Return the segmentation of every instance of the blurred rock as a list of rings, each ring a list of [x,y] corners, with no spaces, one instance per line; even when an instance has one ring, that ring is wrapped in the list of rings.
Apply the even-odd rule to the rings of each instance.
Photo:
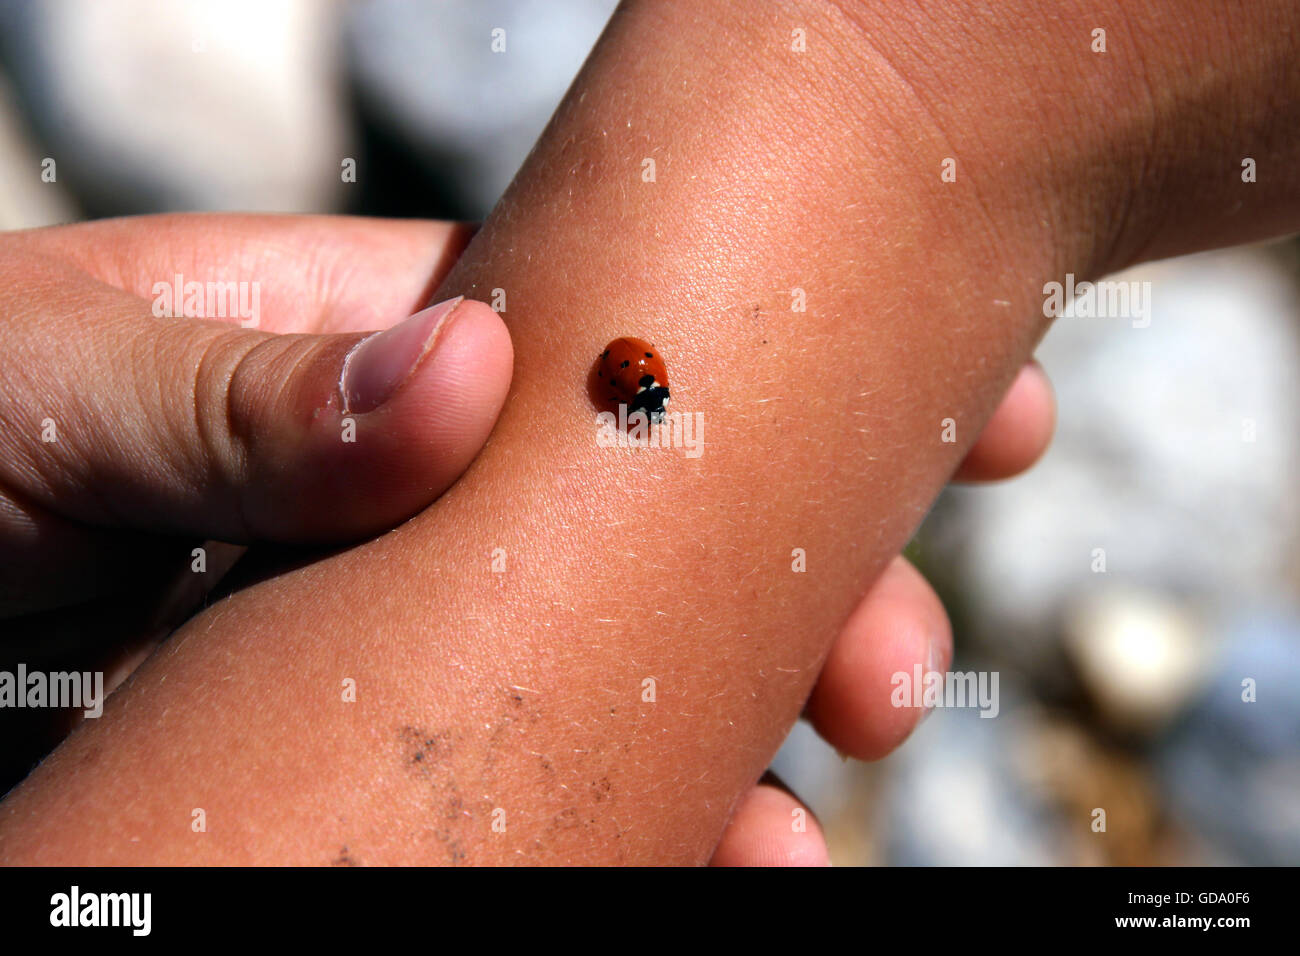
[[[1063,610],[1089,592],[1108,588],[1115,582],[1168,595],[1193,595],[1206,610],[1258,600],[1294,600],[1300,501],[1295,492],[1300,458],[1300,364],[1296,247],[1240,248],[1148,265],[1111,278],[1151,283],[1151,325],[1137,328],[1130,319],[1059,318],[1038,353],[1058,392],[1059,424],[1053,447],[1027,476],[995,487],[949,490],[921,534],[925,568],[946,581],[968,628],[963,636],[1038,678],[1045,689],[1061,690],[1063,656],[1058,642]]]
[[[1090,697],[1109,726],[1128,733],[1151,734],[1173,719],[1200,686],[1211,663],[1212,650],[1193,614],[1179,603],[1136,587],[1114,586],[1082,596],[1066,614],[1063,639],[1068,652]]]
[[[1208,845],[1213,855],[1199,862],[1232,862],[1256,865],[1300,865],[1300,616],[1291,610],[1241,616],[1227,627],[1227,637],[1213,667],[1214,676],[1186,717],[1159,747],[1155,760],[1168,804],[1179,821]],[[1253,689],[1255,701],[1242,699]]]
[[[1073,865],[1151,866],[1171,862],[1161,802],[1149,769],[1136,753],[1103,742],[1086,726],[1064,714],[1042,714],[1018,734],[1016,751],[1019,779],[1027,789],[1056,810],[1062,837],[1067,841],[1067,862]]]
[[[337,4],[308,0],[44,0],[0,5],[0,30],[6,55],[36,131],[57,164],[59,179],[81,196],[94,216],[183,209],[327,210],[337,205],[342,188],[340,164],[349,151],[343,103]]]
[[[0,230],[24,229],[51,225],[72,220],[76,214],[75,207],[57,180],[50,182],[42,178],[44,157],[37,150],[9,85],[0,77]]]
[[[926,719],[905,746],[888,759],[889,778],[884,786],[875,824],[884,848],[884,862],[893,865],[930,866],[1008,866],[1061,864],[1070,861],[1069,843],[1053,810],[1020,774],[1026,762],[1016,751],[1025,745],[1024,733],[1032,731],[1034,716],[1012,703],[1004,682],[1001,714],[995,719],[982,719],[974,709],[939,710]]]
[[[444,174],[463,198],[466,217],[482,218],[494,205],[533,146],[615,8],[617,0],[568,0],[564,3],[540,4],[522,0],[478,0],[472,3],[430,3],[425,0],[378,0],[348,7],[347,31],[349,52],[361,96],[417,154],[422,165]]]

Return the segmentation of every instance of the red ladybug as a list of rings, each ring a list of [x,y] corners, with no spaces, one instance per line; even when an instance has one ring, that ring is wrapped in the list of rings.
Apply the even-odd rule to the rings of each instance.
[[[628,414],[643,410],[652,422],[662,422],[669,400],[669,391],[666,367],[661,355],[650,343],[637,338],[621,337],[611,342],[601,355],[599,373],[601,389],[607,392],[610,402],[628,404]]]

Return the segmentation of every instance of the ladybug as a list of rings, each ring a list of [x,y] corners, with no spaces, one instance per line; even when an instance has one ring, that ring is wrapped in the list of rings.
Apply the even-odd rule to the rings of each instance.
[[[665,364],[660,354],[649,342],[633,337],[621,337],[610,342],[600,357],[599,378],[602,391],[606,391],[611,402],[628,404],[628,415],[638,411],[644,411],[651,422],[662,422],[669,400],[668,378]]]

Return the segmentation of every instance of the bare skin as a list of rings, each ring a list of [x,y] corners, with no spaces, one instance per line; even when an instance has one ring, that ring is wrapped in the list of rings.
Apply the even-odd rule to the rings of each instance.
[[[789,6],[817,55],[790,60],[790,27],[733,7],[686,1],[623,8],[516,183],[434,298],[506,290],[516,376],[493,438],[462,479],[432,507],[386,536],[249,588],[194,619],[113,698],[104,719],[75,733],[4,805],[0,850],[12,862],[331,862],[343,846],[360,862],[703,862],[803,704],[844,623],[966,453],[1044,329],[1041,286],[1070,272],[1091,277],[1143,257],[1270,235],[1297,228],[1296,75],[1286,68],[1300,15],[1287,4],[1255,4],[1226,29],[1211,6],[1148,4],[1134,23],[1115,24],[1105,67],[1087,49],[1095,15],[1055,3],[1048,33],[1033,2],[995,17],[945,6],[942,20],[862,3]],[[600,347],[620,333],[650,338],[669,356],[676,410],[706,414],[704,456],[598,448],[583,379]],[[1248,155],[1270,174],[1245,187],[1237,170]],[[958,183],[938,177],[946,156],[958,157]],[[807,292],[807,311],[791,311],[792,288]],[[654,183],[641,180],[645,157],[658,159]],[[792,550],[807,552],[807,573],[792,571]],[[944,419],[956,421],[957,442],[942,442]],[[340,699],[346,678],[356,680],[356,702]],[[194,808],[204,810],[205,833],[190,829]],[[506,571],[491,570],[495,548],[505,549]]]
[[[311,442],[312,423],[295,414],[295,394],[332,392],[345,364],[329,359],[357,339],[350,328],[394,326],[428,294],[430,264],[439,283],[462,250],[469,231],[455,224],[343,219],[196,215],[136,218],[3,236],[9,327],[5,366],[19,370],[2,406],[5,435],[17,445],[4,460],[6,579],[16,600],[4,603],[0,670],[103,671],[110,691],[194,608],[232,558],[209,543],[208,574],[193,574],[191,552],[175,538],[176,522],[200,537],[229,534],[229,514],[252,512],[242,500],[289,495],[318,520],[290,525],[293,509],[269,512],[272,521],[246,536],[258,556],[267,540],[308,542],[343,534],[343,528],[401,504],[404,472],[377,455],[338,460],[332,482],[366,491],[339,499],[303,484],[343,449]],[[894,672],[950,654],[950,629],[936,596],[905,560],[896,559],[866,596],[820,682],[831,689],[816,694],[818,720],[847,754],[880,755],[898,745],[915,724],[915,711],[871,711],[876,689]],[[425,359],[381,419],[363,418],[362,428],[397,437],[407,459],[411,441],[422,445],[421,493],[433,498],[477,444],[472,433],[494,419],[507,382],[497,373],[510,358],[496,314],[479,307],[475,349]],[[825,863],[826,846],[813,817],[804,831],[788,825],[798,799],[772,777],[744,797],[713,858],[726,865]],[[1024,369],[957,475],[967,481],[998,480],[1022,471],[1040,455],[1050,436],[1053,400],[1043,373],[1031,364]],[[157,318],[148,294],[156,275],[257,276],[266,293],[259,331],[238,331],[234,317],[226,322]],[[22,773],[70,731],[82,709],[0,711],[7,774]],[[238,462],[221,454],[242,444],[194,427],[218,419],[241,407],[240,417],[271,423],[290,440],[246,444]],[[133,381],[150,384],[134,403],[125,399],[119,363],[100,361],[129,349],[139,354],[191,354],[199,360],[133,368]],[[56,414],[65,438],[52,456],[30,423]],[[236,389],[205,388],[212,366],[241,368]],[[297,355],[292,376],[266,374],[277,352]],[[101,494],[103,475],[136,487],[131,496]],[[78,406],[77,395],[115,394],[111,406]],[[57,345],[75,337],[90,346],[72,357]],[[96,302],[93,325],[83,319],[84,305]],[[429,419],[440,427],[411,429],[410,422]],[[281,490],[255,476],[275,474]],[[85,602],[89,588],[107,592]],[[55,292],[45,276],[61,277]]]

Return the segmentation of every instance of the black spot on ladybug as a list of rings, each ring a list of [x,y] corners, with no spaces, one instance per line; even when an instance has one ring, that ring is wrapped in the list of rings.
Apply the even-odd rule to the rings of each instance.
[[[651,352],[646,352],[645,355],[646,358],[651,358],[653,357],[653,353]]]
[[[629,416],[639,411],[646,413],[651,422],[662,422],[665,416],[665,407],[669,399],[669,388],[662,386],[645,387],[637,394],[629,407]]]
[[[638,384],[640,388],[647,388],[655,383],[654,375],[647,374],[640,377]]]
[[[611,379],[610,382],[611,387],[617,387],[617,382],[615,379]]]
[[[608,357],[610,353],[608,349],[602,353],[601,358],[602,359],[604,359]]]
[[[621,363],[620,368],[627,368],[630,364],[629,360],[625,360]]]

